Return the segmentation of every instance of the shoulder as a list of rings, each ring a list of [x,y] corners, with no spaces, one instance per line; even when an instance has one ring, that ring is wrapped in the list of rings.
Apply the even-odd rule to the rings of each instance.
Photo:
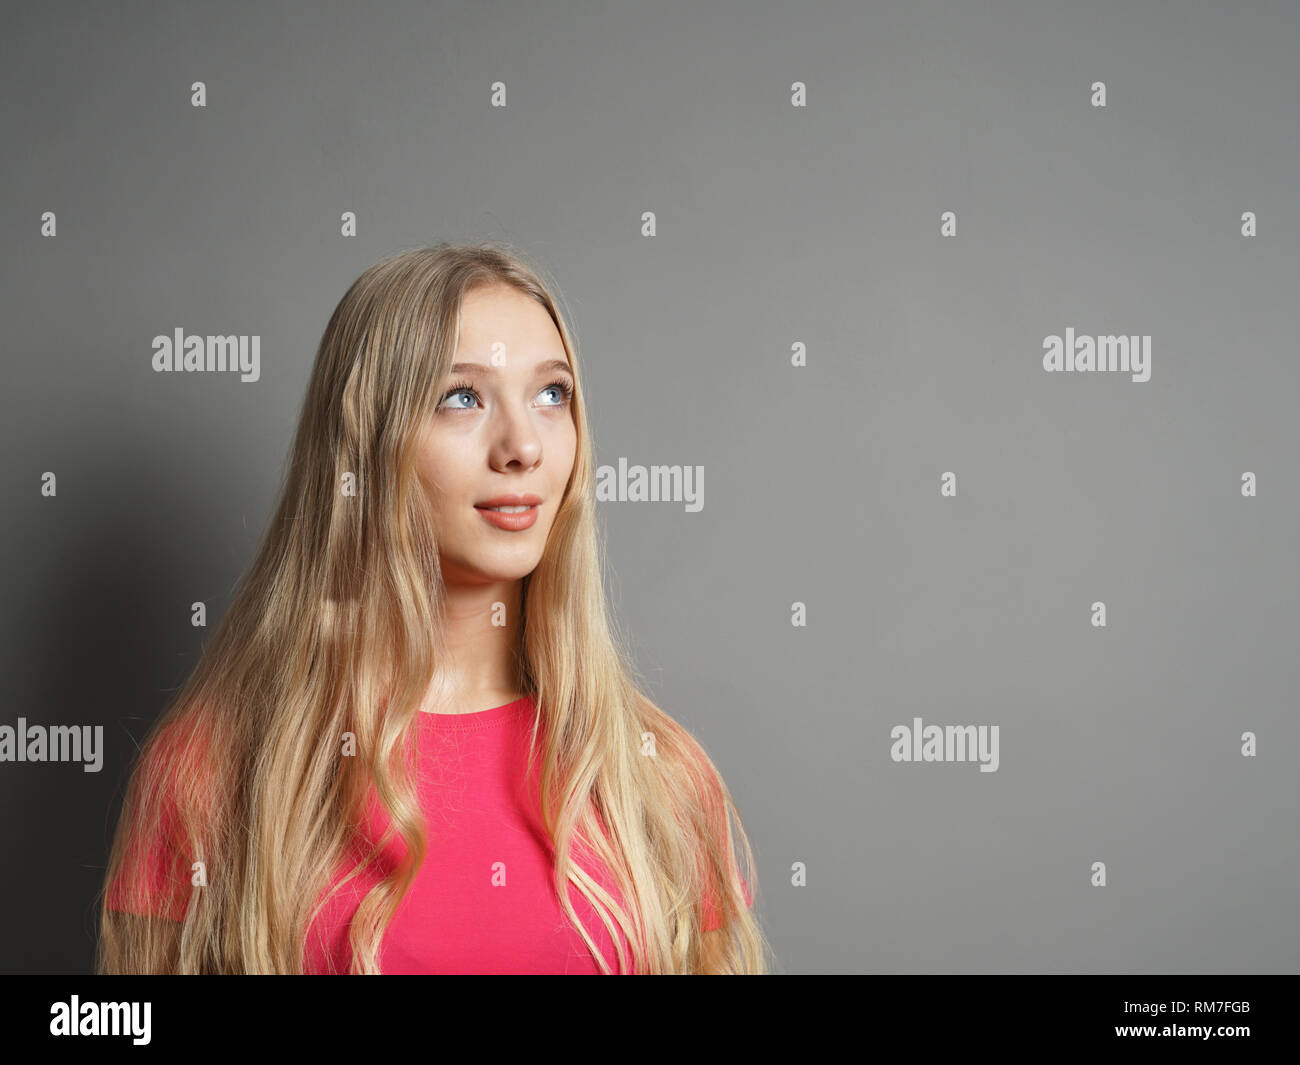
[[[177,807],[182,804],[208,812],[220,779],[217,769],[219,751],[212,722],[193,709],[170,716],[159,723],[142,747],[132,772],[132,785],[138,799],[147,806],[155,806],[168,817],[174,816]]]
[[[690,841],[699,861],[701,922],[707,950],[718,950],[724,933],[721,929],[733,914],[737,892],[747,906],[752,906],[753,898],[748,882],[739,869],[733,845],[731,824],[734,805],[723,777],[702,743],[695,735],[643,696],[643,716],[652,732],[657,726],[665,742],[657,745],[656,757],[670,789],[680,805],[676,821],[692,837]]]
[[[110,910],[182,921],[190,893],[190,876],[197,834],[211,825],[215,793],[208,724],[192,714],[174,714],[161,719],[144,742],[132,768],[121,815],[107,887],[107,906]]]

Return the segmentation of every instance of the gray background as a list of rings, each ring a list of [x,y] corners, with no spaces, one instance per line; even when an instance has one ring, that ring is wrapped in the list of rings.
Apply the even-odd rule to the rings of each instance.
[[[131,748],[193,666],[205,633],[190,627],[188,604],[205,599],[214,626],[268,516],[317,343],[336,301],[365,266],[398,249],[439,240],[509,239],[556,277],[581,347],[599,463],[703,464],[706,506],[604,502],[611,593],[653,697],[704,740],[732,789],[759,857],[761,916],[784,972],[1296,972],[1300,958],[1296,816],[1297,386],[1295,339],[1300,16],[1295,4],[711,4],[14,4],[1,42],[4,282],[4,722],[104,723],[109,752],[99,775],[72,765],[1,764],[0,969],[83,972],[91,965],[96,895]],[[150,338],[175,330],[262,336],[262,378],[152,372]],[[1152,335],[1152,379],[1043,372],[1042,338],[1065,331]],[[1001,768],[891,762],[889,729],[912,720],[1001,727]],[[57,500],[38,494],[45,470],[59,474]],[[1244,470],[1259,475],[1259,498],[1240,497]],[[1108,628],[1088,624],[1093,600],[1107,602]],[[944,210],[958,212],[958,236],[938,236]],[[58,213],[58,238],[39,236],[44,210]],[[958,498],[939,497],[940,474],[958,475]],[[208,84],[207,109],[190,107],[192,81]],[[1259,236],[1239,235],[1244,210],[1258,212]],[[794,80],[807,82],[809,107],[790,107]],[[338,235],[346,210],[359,213],[359,236]],[[507,83],[508,108],[488,106],[495,80]],[[793,601],[808,603],[808,628],[790,626]],[[1240,756],[1244,730],[1258,733],[1258,758]],[[644,210],[658,213],[658,236],[639,235]],[[794,341],[808,344],[808,367],[789,366]],[[1108,887],[1089,885],[1095,860],[1107,862]],[[807,862],[808,886],[789,885],[793,862]],[[1107,83],[1108,107],[1089,106],[1096,80]]]

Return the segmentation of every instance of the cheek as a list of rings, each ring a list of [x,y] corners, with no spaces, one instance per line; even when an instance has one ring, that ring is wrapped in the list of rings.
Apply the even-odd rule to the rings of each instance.
[[[454,470],[448,468],[447,462],[441,461],[430,461],[426,458],[419,464],[419,477],[421,486],[427,498],[431,512],[438,515],[445,513],[455,495],[456,489]]]
[[[436,507],[443,507],[460,492],[467,491],[471,480],[470,465],[453,442],[430,434],[421,445],[416,460],[420,479],[432,496],[432,501]]]
[[[566,430],[559,440],[558,453],[563,456],[562,468],[563,476],[559,478],[562,484],[566,482],[576,460],[577,438],[576,427],[571,420],[566,426]]]
[[[428,488],[440,480],[439,466],[430,448],[422,447],[416,458],[416,473],[421,483]]]
[[[571,436],[559,442],[559,446],[552,453],[557,461],[552,462],[549,474],[549,479],[552,493],[558,498],[565,489],[571,477],[576,457],[576,450],[575,441]]]

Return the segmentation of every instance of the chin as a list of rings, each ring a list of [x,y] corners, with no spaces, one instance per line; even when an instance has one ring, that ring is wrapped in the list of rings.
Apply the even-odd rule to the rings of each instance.
[[[450,582],[493,583],[519,580],[533,572],[541,559],[533,558],[530,554],[527,558],[482,557],[458,560],[450,571],[444,568],[444,575]]]

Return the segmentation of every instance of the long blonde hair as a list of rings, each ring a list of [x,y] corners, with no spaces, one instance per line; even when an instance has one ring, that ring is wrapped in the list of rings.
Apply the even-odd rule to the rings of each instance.
[[[640,692],[630,657],[611,629],[603,587],[594,503],[595,469],[575,345],[541,273],[509,246],[442,244],[395,253],[366,270],[341,298],[322,337],[275,512],[257,555],[193,672],[145,742],[129,783],[106,874],[96,972],[301,973],[306,933],[341,862],[348,882],[374,865],[379,847],[349,862],[368,796],[377,796],[395,833],[406,843],[406,856],[364,895],[351,922],[352,973],[377,973],[380,939],[423,861],[427,838],[408,749],[417,739],[421,699],[443,656],[443,588],[436,534],[415,468],[416,441],[456,353],[464,296],[478,285],[508,284],[542,304],[555,322],[574,373],[577,447],[572,474],[539,565],[523,579],[520,666],[544,723],[539,800],[555,851],[555,887],[561,906],[605,973],[611,968],[573,910],[566,884],[577,886],[614,940],[620,971],[767,973],[770,948],[743,892],[759,898],[753,856],[729,791],[699,742]],[[163,882],[146,871],[163,844],[180,926],[136,915],[158,913]],[[596,856],[613,874],[625,908],[573,859],[574,845]],[[722,925],[705,950],[704,899],[711,899]],[[355,757],[339,756],[346,733],[355,735]],[[635,958],[626,957],[614,925],[626,936]],[[352,474],[355,493],[340,491]]]

